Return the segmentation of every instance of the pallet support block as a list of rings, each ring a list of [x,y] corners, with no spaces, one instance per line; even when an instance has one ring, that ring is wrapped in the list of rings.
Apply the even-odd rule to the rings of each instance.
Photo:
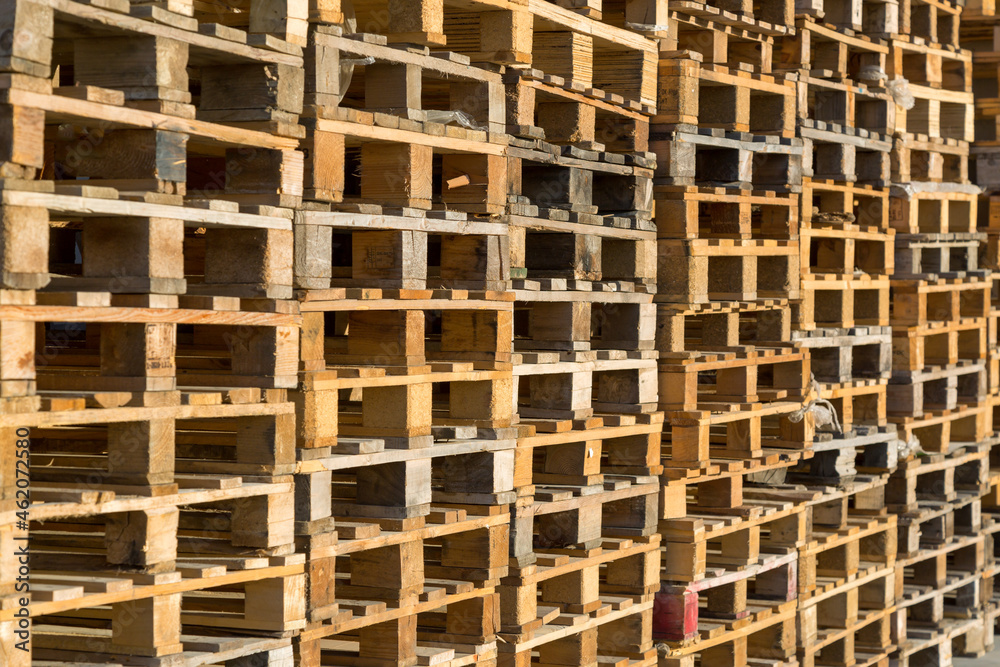
[[[505,204],[507,186],[506,161],[502,156],[492,155],[475,155],[448,153],[442,155],[441,161],[442,175],[442,188],[441,201],[450,208],[497,213],[501,212]]]
[[[310,473],[300,473],[295,476],[295,519],[297,523],[318,521],[331,516],[332,508],[330,491],[332,482],[332,474],[330,470]],[[316,574],[322,575],[323,571]]]
[[[222,229],[214,228],[207,230],[205,237],[205,281],[207,285],[243,298],[287,298],[291,296],[293,258],[294,254],[294,236],[290,230],[267,229]]]
[[[535,545],[540,548],[561,548],[582,545],[586,548],[598,545],[601,536],[602,516],[601,505],[592,503],[570,510],[539,515],[535,516]]]
[[[455,288],[483,289],[503,291],[510,280],[509,242],[507,236],[474,236],[454,234],[441,236],[441,258],[440,275],[442,282]]]
[[[113,651],[127,653],[139,656],[156,657],[179,653],[184,649],[181,643],[181,601],[182,595],[178,593],[162,595],[119,603],[111,605],[111,647]]]
[[[47,209],[3,205],[0,209],[0,277],[3,287],[14,289],[35,289],[44,287],[49,281],[49,218]]]
[[[175,421],[171,419],[156,419],[146,421],[109,423],[107,428],[108,448],[108,472],[107,481],[138,486],[147,485],[170,485],[174,479],[175,441]]]
[[[496,378],[496,379],[462,382],[454,386],[455,390],[449,392],[449,414],[455,420],[472,420],[487,428],[493,427],[502,428],[510,426],[513,422],[515,405],[514,382],[513,378]]]
[[[541,302],[534,304],[530,311],[529,326],[532,346],[536,349],[588,349],[591,337],[591,304],[586,302],[570,301],[568,302]]]
[[[604,372],[597,374],[597,386],[593,396],[595,410],[629,413],[646,411],[646,406],[655,405],[657,393],[657,372],[655,367]]]
[[[127,99],[136,101],[159,100],[183,104],[190,103],[188,69],[189,46],[187,42],[158,36],[103,36],[73,40],[73,76],[77,85],[92,86],[122,90]],[[202,76],[211,77],[211,72]]]
[[[110,292],[178,294],[185,292],[183,253],[183,222],[176,218],[91,218],[83,227],[82,237],[84,257],[83,277],[107,279],[101,282]]]
[[[395,665],[401,667],[409,667],[418,663],[417,648],[417,615],[410,615],[361,628],[359,632],[360,644],[360,658],[376,665]]]
[[[427,234],[422,231],[377,231],[355,232],[352,236],[352,276],[354,280],[373,287],[412,289],[424,289],[427,276]]]
[[[562,416],[568,418],[583,418],[593,414],[592,399],[592,374],[587,371],[539,375],[531,377],[530,383],[529,408],[521,408],[521,414],[526,415],[531,411],[538,411],[548,416]]]
[[[514,453],[512,449],[498,452],[483,452],[469,454],[460,458],[448,458],[442,468],[443,477],[442,484],[445,493],[466,494],[496,494],[512,491],[514,482]]]
[[[298,326],[284,326],[262,327],[238,327],[235,332],[225,334],[224,338],[232,357],[232,371],[234,375],[257,378],[257,382],[264,385],[282,388],[292,388],[296,385],[297,353],[299,330]]]
[[[344,196],[345,180],[345,135],[312,128],[312,122],[303,121],[310,129],[302,145],[305,155],[303,167],[303,198],[327,202],[341,202]],[[325,229],[329,233],[329,228],[320,227],[314,231]]]
[[[527,235],[524,263],[530,277],[543,277],[558,276],[580,280],[602,280],[602,239],[596,235],[580,234],[562,234],[542,233]]]
[[[539,645],[538,650],[540,663],[547,665],[561,665],[579,667],[596,667],[598,657],[597,652],[598,648],[597,635],[599,630],[595,627],[584,630],[579,633]]]
[[[424,584],[424,569],[423,548],[421,540],[409,540],[402,543],[359,552],[351,557],[350,585],[362,588],[375,599],[409,600],[416,597],[422,591]]]
[[[459,644],[476,644],[490,642],[500,630],[500,610],[499,593],[460,601],[449,605],[447,610],[445,632],[447,637],[447,641]]]
[[[363,390],[362,413],[362,423],[365,429],[375,436],[385,438],[387,446],[393,448],[416,448],[431,445],[432,385],[428,382],[382,387],[368,387]]]
[[[424,514],[431,501],[431,463],[429,459],[396,462],[357,469],[357,502],[363,505],[384,506],[386,515],[400,514],[399,518],[407,518]]]
[[[294,543],[294,492],[283,492],[262,496],[250,497],[228,502],[231,508],[231,539],[234,546],[250,547],[260,549],[270,549]]]
[[[362,145],[361,156],[362,169],[361,180],[361,197],[386,204],[430,210],[432,194],[432,167],[433,149],[426,145],[369,142]]]
[[[118,513],[109,515],[106,523],[105,540],[109,564],[126,566],[154,572],[172,569],[177,555],[177,535],[179,512],[175,506],[167,508]]]
[[[132,380],[132,388],[149,391],[170,390],[174,388],[176,372],[175,358],[176,346],[176,324],[141,324],[105,323],[100,325],[101,375]]]
[[[496,575],[505,573],[508,561],[505,548],[510,528],[504,524],[446,536],[442,540],[441,565],[467,572],[471,569],[475,578],[494,583],[500,578]]]
[[[365,92],[365,106],[367,110],[391,113],[405,113],[412,109],[421,109],[422,74],[419,66],[412,64],[377,63],[366,66],[364,72]]]
[[[295,423],[296,427],[296,446],[305,449],[313,449],[336,446],[338,430],[337,412],[339,403],[339,390],[331,389],[329,390],[306,390],[289,392],[289,397],[296,407]]]
[[[569,102],[546,102],[538,105],[536,121],[544,130],[548,141],[559,144],[581,144],[595,141],[596,119],[595,110],[593,106],[581,103]]]
[[[249,628],[256,626],[263,630],[281,630],[301,623],[305,617],[305,580],[303,574],[289,576],[275,577],[247,582],[245,589],[245,622]]]
[[[442,327],[440,351],[450,358],[489,361],[504,363],[510,360],[513,336],[513,315],[510,311],[442,311],[441,321]]]
[[[423,311],[410,310],[398,311],[351,311],[348,316],[348,355],[359,360],[366,365],[422,365],[424,361],[425,316]]]

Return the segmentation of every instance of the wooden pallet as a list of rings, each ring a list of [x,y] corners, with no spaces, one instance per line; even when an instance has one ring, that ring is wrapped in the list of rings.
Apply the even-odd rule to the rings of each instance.
[[[979,604],[983,547],[981,535],[956,539],[955,544],[932,550],[926,550],[915,556],[904,559],[896,565],[913,573],[903,578],[903,593],[897,602],[899,616],[905,615],[906,627],[937,626],[944,620],[946,611],[951,615],[961,614],[963,610],[973,613]]]
[[[540,140],[511,139],[506,151],[508,158],[509,200],[516,205],[510,207],[510,213],[574,222],[623,226],[617,218],[649,220],[651,213],[652,196],[651,192],[654,160],[648,152],[626,156],[608,152],[596,145],[594,150],[570,146],[559,147]]]
[[[988,312],[988,290],[990,282],[982,278],[972,277],[964,280],[953,279],[893,281],[893,297],[892,322],[893,326],[921,326],[938,322],[947,323],[967,317],[986,317]]]
[[[962,278],[983,276],[986,272],[981,269],[978,254],[980,244],[987,239],[985,234],[956,234],[900,235],[895,236],[897,260],[896,272],[901,279],[919,275]]]
[[[349,170],[351,178],[327,175],[333,183],[316,182],[315,172],[325,166],[311,164],[313,189],[331,190],[323,199],[342,201],[349,211],[352,206],[369,202],[380,205],[428,210],[433,208],[462,210],[481,213],[498,213],[502,208],[506,177],[503,169],[503,145],[488,142],[488,132],[427,121],[400,119],[390,114],[358,111],[348,108],[322,108],[322,115],[313,122],[312,150]],[[435,184],[435,173],[442,175],[440,185]],[[337,189],[340,180],[344,180],[341,194]],[[361,178],[354,177],[355,171],[361,171]]]
[[[908,441],[915,436],[926,452],[948,452],[963,446],[981,442],[993,432],[992,419],[992,411],[987,403],[973,403],[959,406],[953,410],[930,411],[922,417],[907,416],[893,419],[899,430],[901,439]]]
[[[889,386],[889,412],[897,415],[904,414],[919,417],[927,411],[942,410],[954,410],[961,405],[982,402],[986,397],[986,369],[982,364],[972,363],[964,363],[953,366],[933,367],[925,371],[913,372],[898,372],[894,374]]]
[[[853,30],[809,16],[800,15],[795,18],[795,36],[782,39],[780,58],[780,69],[803,72],[812,77],[836,80],[864,81],[866,77],[861,75],[867,68],[879,68],[884,70],[890,53],[890,47],[884,40],[874,37],[866,31],[857,33]]]
[[[814,219],[801,233],[801,257],[803,278],[808,280],[839,279],[861,278],[866,275],[875,278],[893,274],[895,267],[892,242],[896,236],[874,227],[862,227],[851,224],[818,228]],[[906,267],[899,267],[898,272]]]
[[[961,184],[968,184],[968,160],[970,152],[969,143],[953,138],[940,139],[935,135],[897,133],[894,147],[891,155],[892,181],[913,181],[930,183]]]
[[[665,430],[664,451],[672,466],[702,470],[716,458],[752,461],[759,459],[779,458],[778,451],[799,451],[807,449],[813,438],[812,416],[808,413],[797,422],[789,421],[802,407],[802,402],[778,401],[764,405],[755,405],[752,409],[710,412],[706,411],[674,412],[667,422],[670,427],[669,432]]]
[[[788,0],[768,0],[755,5],[748,2],[742,2],[732,5],[721,3],[714,4],[697,2],[692,0],[670,0],[669,8],[692,16],[717,17],[721,20],[739,25],[758,25],[755,31],[773,34],[784,34],[792,20],[794,7]]]
[[[510,278],[506,239],[499,224],[475,220],[460,212],[439,214],[408,209],[392,209],[367,205],[354,212],[307,211],[299,214],[301,223],[294,226],[297,251],[294,264],[296,287],[318,291],[306,298],[322,301],[320,290],[326,290],[332,286],[341,288],[372,287],[362,296],[370,299],[377,289],[385,289],[418,290],[465,290],[481,292],[502,292],[508,287]],[[438,234],[422,231],[431,225]],[[394,298],[396,294],[389,292],[385,297]],[[332,291],[328,300],[336,299]]]
[[[884,609],[892,606],[892,570],[896,556],[896,520],[884,509],[884,477],[859,476],[842,490],[828,490],[809,504],[811,529],[806,545],[799,550],[799,580],[800,602],[814,604],[820,600],[834,598],[842,592],[853,598],[850,582],[867,579],[886,595],[884,575],[889,575],[888,589],[889,597],[875,598],[876,608]],[[830,606],[849,611],[854,600],[840,600]],[[821,607],[818,616],[820,625],[828,627]],[[840,616],[840,622],[850,626],[854,619]]]
[[[799,231],[799,201],[796,195],[767,192],[735,192],[723,187],[669,186],[657,185],[654,190],[656,205],[655,216],[657,239],[702,239],[718,243],[744,241],[773,242],[796,241]]]
[[[796,3],[796,15],[807,15],[825,19],[826,22],[846,31],[850,30],[867,34],[885,33],[890,34],[910,31],[899,29],[899,9],[897,3],[865,2],[854,1],[845,3],[810,0],[812,1]]]
[[[946,2],[939,4],[934,4],[917,0],[903,0],[900,4],[900,32],[906,34],[915,34],[924,35],[927,42],[954,47],[958,45],[958,33],[960,13],[963,8],[958,3]],[[974,14],[974,6],[968,7]],[[963,11],[961,18],[966,18]]]
[[[686,353],[696,356],[703,352],[711,353],[744,346],[763,347],[781,347],[789,342],[791,334],[792,310],[786,300],[758,300],[754,302],[713,302],[690,305],[668,303],[660,305],[657,311],[657,332],[656,347],[662,353]]]
[[[511,359],[512,316],[510,299],[499,293],[454,291],[442,296],[454,298],[434,299],[435,292],[428,290],[332,289],[328,290],[311,290],[302,305],[305,321],[310,324],[307,343],[317,352],[309,352],[309,370],[318,370],[330,366],[362,366],[377,363],[389,369],[391,374],[414,375],[428,372],[427,365],[470,362],[479,362],[479,369],[504,369]],[[479,334],[472,342],[464,340],[469,326]]]
[[[865,148],[869,150],[876,147],[877,142],[888,141],[895,129],[895,104],[891,97],[881,89],[877,81],[863,79],[846,83],[805,74],[800,79],[798,85],[800,99],[805,98],[806,103],[801,105],[798,111],[801,134],[807,137],[806,129],[816,132],[817,139],[828,135],[820,133],[842,134],[841,143],[848,142],[861,147],[853,137],[873,140]],[[879,157],[866,156],[875,163],[866,165],[855,160],[856,174],[854,169],[845,174],[848,181],[860,181],[871,180],[870,174],[880,174]],[[887,152],[889,147],[884,147],[880,152]],[[874,171],[866,167],[875,167]]]
[[[583,283],[612,283],[622,291],[642,291],[655,285],[655,266],[652,256],[656,246],[651,232],[640,231],[619,239],[614,231],[571,223],[565,224],[566,231],[547,230],[545,223],[525,220],[523,228],[519,226],[511,259],[512,271],[521,280],[542,283],[549,279],[566,279],[568,288],[571,284],[579,289],[584,287]],[[521,288],[524,282],[515,283],[515,289]]]
[[[675,6],[668,11],[667,17],[671,25],[676,27],[676,35],[670,34],[660,43],[671,50],[676,49],[687,58],[702,62],[710,68],[714,66],[730,69],[733,74],[740,72],[771,73],[771,61],[776,31],[767,27],[763,22],[745,16],[734,22],[723,13],[716,17],[685,12],[683,6]],[[757,90],[757,98],[761,99],[761,90]]]
[[[883,380],[864,379],[845,383],[819,384],[818,398],[828,401],[836,413],[842,431],[850,432],[857,427],[878,427],[886,425],[887,386]]]
[[[656,411],[656,360],[641,352],[631,354],[600,352],[528,353],[519,355],[521,362],[516,368],[518,412],[526,418],[584,419],[593,415],[594,411],[627,414],[651,413]]]
[[[886,72],[890,78],[901,76],[908,78],[911,92],[917,101],[911,110],[900,109],[897,115],[897,130],[912,135],[924,135],[967,142],[973,139],[972,57],[970,52],[957,49],[953,40],[950,45],[933,43],[933,39],[921,44],[913,39],[893,39],[891,56],[887,63]]]
[[[552,61],[535,63],[541,69],[511,70],[503,77],[508,105],[506,112],[507,130],[511,135],[527,139],[543,138],[553,144],[577,147],[586,150],[605,150],[625,154],[646,152],[648,145],[649,115],[653,110],[652,105],[627,102],[620,94],[594,88],[590,68],[580,67],[579,41],[584,37],[577,34],[568,40],[558,33],[545,33],[549,41],[538,46],[551,52]],[[647,57],[642,60],[643,69],[652,69],[655,64]]]
[[[928,367],[953,365],[961,362],[986,363],[988,356],[988,337],[979,322],[979,318],[963,319],[941,326],[928,325],[905,327],[893,327],[893,369],[899,371],[917,371]]]
[[[991,89],[991,82],[997,77],[998,56],[993,34],[993,15],[984,19],[981,15],[974,23],[964,19],[961,25],[961,38],[963,47],[972,50],[972,89],[975,94],[974,107],[975,141],[971,151],[970,168],[975,175],[975,182],[989,191],[995,191],[998,183],[997,174],[997,98]]]
[[[714,62],[715,52],[698,44],[714,45],[713,39],[698,38],[699,32],[687,39],[680,30],[681,36],[671,59],[661,58],[659,65],[659,81],[662,89],[651,129],[654,135],[669,128],[682,130],[693,125],[734,133],[748,132],[779,137],[792,137],[794,133],[795,85],[783,77],[769,75],[770,59],[762,54],[770,51],[770,42],[760,42],[756,53],[750,51],[760,73],[752,73],[745,70],[739,54],[747,52],[738,50],[726,62]],[[661,157],[667,157],[654,147]],[[668,39],[664,46],[671,47]]]
[[[847,628],[830,628],[817,631],[813,640],[808,646],[800,649],[802,654],[798,663],[804,667],[823,664],[844,665],[852,664],[883,667],[890,664],[891,656],[896,648],[891,635],[892,614],[882,610],[872,610],[859,614],[858,622]]]
[[[544,285],[525,280],[515,294],[519,299],[515,306],[516,329],[514,347],[526,354],[542,354],[547,351],[580,352],[579,361],[587,361],[586,351],[592,352],[588,360],[624,358],[652,359],[654,311],[650,296],[641,292],[627,292],[617,293],[613,290],[601,290],[599,286],[582,280],[573,284],[574,290],[559,289],[571,286],[562,279],[552,279]],[[551,363],[557,359],[545,357],[522,359],[527,363]],[[574,360],[568,356],[565,361]]]
[[[888,327],[858,327],[851,329],[821,329],[795,332],[796,346],[809,350],[811,372],[817,381],[828,383],[839,383],[862,379],[886,379],[891,375],[892,361],[891,332]]]
[[[19,332],[6,341],[27,361],[11,367],[8,374],[1,376],[7,396],[30,396],[36,389],[93,392],[169,392],[180,386],[284,388],[294,386],[294,361],[298,339],[298,319],[294,311],[270,300],[209,299],[171,295],[113,296],[108,293],[41,293],[36,297],[28,291],[17,305],[3,306],[2,317]],[[37,340],[30,332],[38,330]],[[185,329],[178,337],[178,326]]]
[[[795,241],[752,241],[721,239],[717,241],[706,239],[688,241],[660,239],[657,248],[658,276],[660,280],[659,297],[661,301],[676,301],[680,303],[704,303],[708,301],[754,301],[759,298],[774,298],[797,299],[799,295],[799,250]]]
[[[794,308],[799,330],[810,331],[817,329],[838,328],[884,327],[890,324],[891,305],[890,300],[890,281],[883,277],[867,278],[854,278],[852,274],[841,276],[828,274],[817,275],[815,280],[805,276],[801,283],[803,298]]]
[[[754,616],[770,606],[778,606],[795,598],[796,562],[794,550],[786,554],[762,554],[757,561],[743,569],[730,572],[723,571],[695,582],[684,584],[663,584],[655,599],[654,610],[654,631],[657,637],[676,642],[696,642],[712,637],[711,629],[702,636],[704,622],[710,626],[729,620],[734,623]]]
[[[808,393],[809,357],[788,348],[766,348],[756,347],[751,351],[708,353],[697,356],[662,354],[658,370],[660,408],[666,410],[699,410],[720,411],[731,410],[733,405],[752,410],[756,404],[801,399]]]
[[[949,667],[952,653],[978,653],[992,641],[997,522],[993,443],[1000,361],[993,279],[979,266],[996,264],[990,213],[967,179],[973,130],[1000,115],[983,73],[995,79],[995,62],[958,48],[959,6],[950,2],[692,2],[386,0],[249,3],[16,0],[0,23],[9,34],[39,37],[0,44],[0,288],[0,430],[32,429],[33,653],[8,663],[258,667],[353,665],[544,667]],[[13,436],[0,445],[0,550],[11,554],[18,501]],[[0,557],[0,642],[14,637],[13,560]],[[991,6],[969,8],[991,49]],[[903,76],[916,102],[908,111],[893,97]],[[817,420],[819,404],[832,407],[841,428]]]
[[[556,550],[550,553],[538,552],[535,563],[513,569],[501,592],[501,626],[502,650],[510,664],[528,664],[533,650],[543,659],[548,655],[563,656],[568,650],[582,665],[600,655],[615,656],[614,662],[626,660],[631,664],[646,664],[655,659],[652,637],[652,596],[657,586],[656,567],[659,554],[659,536],[645,539],[606,539],[599,547],[588,550]]]
[[[837,433],[828,431],[817,433],[812,444],[813,458],[801,462],[790,470],[788,476],[790,480],[811,484],[846,484],[852,482],[862,470],[868,473],[893,472],[896,468],[898,459],[896,427],[893,423],[885,426],[869,426],[859,425],[852,429]]]
[[[674,642],[665,642],[669,652],[661,661],[670,667],[693,667],[698,657],[727,667],[751,664],[755,659],[775,660],[780,664],[797,664],[795,657],[795,606],[791,601],[782,605],[757,606],[752,609],[754,613],[738,625],[729,621],[706,621],[702,623],[709,637],[688,645],[680,645]]]
[[[774,476],[773,471],[764,470],[760,473],[730,472],[706,473],[696,478],[672,480],[661,489],[662,505],[659,531],[667,542],[663,577],[666,582],[696,582],[721,575],[728,571],[742,571],[759,563],[760,556],[770,552],[787,553],[786,549],[797,548],[806,538],[806,519],[803,505],[795,505],[799,498],[753,486],[753,479],[767,480]],[[806,493],[810,499],[818,497],[819,493]],[[718,583],[729,581],[723,577]]]
[[[844,183],[827,180],[803,178],[801,222],[803,227],[818,230],[828,229],[835,230],[843,228],[846,233],[874,227],[885,231],[889,226],[889,194],[888,189],[854,183]],[[852,225],[856,225],[860,228],[855,230]]]
[[[976,233],[978,197],[973,193],[968,192],[961,188],[936,187],[929,185],[914,188],[912,194],[892,190],[890,202],[890,225],[901,234]]]
[[[290,638],[223,637],[201,634],[195,631],[180,634],[180,645],[185,648],[180,658],[205,663],[221,660],[230,660],[237,665],[269,660],[275,664],[292,659],[293,652]],[[120,654],[112,644],[113,634],[106,630],[56,624],[48,624],[38,628],[38,641],[32,655],[37,655],[40,660],[51,661],[57,664],[70,664],[85,658],[93,664],[114,664],[115,656]],[[149,665],[166,665],[177,662],[175,656],[145,658]]]
[[[973,500],[977,500],[987,489],[987,453],[985,445],[975,445],[957,449],[952,456],[932,453],[920,458],[910,458],[901,462],[887,485],[886,497],[887,507],[901,515],[900,526],[920,522],[924,519],[950,514],[954,508],[949,504],[956,499],[960,490]],[[912,541],[900,539],[899,546],[901,553],[910,553],[915,550]],[[936,505],[927,502],[917,503],[922,494],[925,500],[935,500]],[[938,539],[945,539],[945,533],[937,531]],[[921,537],[930,538],[932,532],[926,531]],[[914,521],[903,521],[903,517],[917,519]]]
[[[655,124],[651,131],[650,147],[659,155],[656,170],[657,183],[672,186],[724,187],[730,190],[787,193],[796,193],[801,191],[802,146],[800,139],[777,137],[765,137],[766,141],[755,141],[749,133],[708,128],[702,129],[689,125],[667,126],[662,132]]]
[[[952,655],[979,656],[986,652],[984,619],[979,616],[965,620],[957,619],[942,622],[939,630],[921,628],[907,629],[904,640],[899,641],[896,661],[905,667],[915,667],[921,664],[952,665]]]
[[[206,295],[239,298],[288,298],[292,279],[287,262],[292,254],[291,228],[287,216],[269,208],[215,199],[199,199],[184,207],[181,197],[130,195],[127,191],[96,185],[58,185],[59,181],[15,182],[5,185],[3,200],[5,215],[16,230],[10,237],[10,248],[24,257],[12,265],[7,259],[3,273],[5,286],[20,289],[50,287],[53,291]],[[76,255],[77,235],[92,248],[84,262]],[[69,219],[68,224],[50,228],[49,220]]]
[[[892,143],[888,136],[852,128],[844,128],[834,124],[804,118],[800,123],[800,134],[803,138],[803,176],[820,179],[857,182],[879,186],[888,185],[890,178],[890,152]]]
[[[337,450],[355,445],[362,450],[358,455],[332,455],[327,451],[310,450],[310,457],[299,462],[297,484],[298,497],[296,520],[307,535],[334,524],[330,517],[351,522],[371,522],[388,529],[416,529],[435,519],[436,505],[443,503],[463,503],[469,505],[505,505],[514,501],[514,440],[510,429],[499,429],[489,437],[468,437],[470,429],[452,427],[435,429],[436,441],[429,449],[378,450],[381,442],[371,439],[341,438]],[[480,474],[472,478],[467,471],[473,467]],[[441,438],[442,431],[453,431]]]

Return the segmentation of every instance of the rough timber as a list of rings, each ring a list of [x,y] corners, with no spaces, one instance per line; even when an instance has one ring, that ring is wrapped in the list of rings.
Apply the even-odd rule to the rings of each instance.
[[[997,168],[998,23],[993,5],[922,0],[355,0],[0,0],[0,129],[0,663],[11,666],[282,667],[429,665],[444,667],[921,667],[989,649],[1000,610],[994,579],[1000,569],[1000,457],[993,450],[1000,389]],[[11,649],[17,622],[18,456],[22,427],[31,430],[31,653]]]

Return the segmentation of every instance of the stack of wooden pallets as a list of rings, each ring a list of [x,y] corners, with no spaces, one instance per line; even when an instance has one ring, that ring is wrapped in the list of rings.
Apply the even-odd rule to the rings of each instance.
[[[293,637],[305,628],[305,570],[294,536],[295,407],[287,393],[296,384],[299,326],[292,290],[292,207],[301,201],[301,164],[297,120],[301,107],[302,48],[284,38],[198,24],[190,4],[131,6],[126,2],[9,3],[4,29],[17,36],[4,51],[2,384],[4,491],[15,485],[15,436],[30,428],[31,654],[11,647],[14,605],[4,604],[5,664],[103,662],[208,664],[263,654],[290,659]],[[25,525],[4,531],[4,593],[13,581],[12,537],[23,536]],[[280,120],[256,116],[265,106]],[[4,523],[14,523],[7,504]]]
[[[573,7],[559,23],[536,14],[530,66],[505,71],[508,195],[506,214],[514,320],[515,405],[519,419],[515,467],[516,505],[512,508],[509,574],[500,585],[500,664],[507,666],[550,665],[652,665],[657,659],[652,637],[652,596],[658,587],[659,537],[656,533],[661,416],[657,411],[654,330],[655,232],[651,221],[653,158],[648,152],[649,118],[655,102],[655,44],[622,26],[625,8],[598,4]]]
[[[997,196],[1000,191],[1000,173],[996,170],[1000,160],[997,141],[997,118],[1000,113],[998,103],[1000,80],[1000,36],[997,32],[998,19],[993,3],[970,3],[963,12],[961,26],[961,42],[963,47],[972,50],[972,81],[975,107],[974,120],[975,140],[971,148],[969,167],[971,180],[982,189],[978,199],[977,231],[985,236],[979,247],[979,257],[981,265],[995,271],[1000,268],[1000,200]],[[995,397],[1000,381],[1000,353],[997,349],[997,319],[1000,315],[1000,298],[994,273],[987,336],[988,353],[987,362],[987,376],[990,395],[988,401],[993,408],[995,425],[1000,425],[996,417],[997,401]]]
[[[887,474],[895,468],[898,448],[896,428],[886,417],[893,409],[889,279],[894,269],[894,230],[890,229],[890,161],[897,108],[885,73],[888,36],[898,32],[897,3],[827,2],[796,3],[796,34],[781,40],[782,70],[798,78],[797,128],[804,145],[804,182],[801,199],[801,248],[802,292],[794,338],[811,357],[812,411],[817,420],[812,447],[813,457],[795,468],[790,480],[804,488],[774,491],[805,505],[806,539],[799,551],[797,656],[802,666],[857,664],[887,666],[896,644],[891,628],[896,597],[896,519],[885,505]]]
[[[998,258],[1000,199],[995,198],[996,51],[994,7],[931,1],[312,0],[307,3],[194,0],[2,0],[0,53],[0,655],[0,665],[162,667],[466,666],[537,667],[949,667],[952,654],[978,654],[990,646],[1000,610],[1000,457],[991,451],[1000,382]],[[16,648],[22,604],[18,547],[30,544],[30,652]]]
[[[656,20],[669,28],[658,35],[660,48],[658,106],[651,132],[651,146],[657,154],[657,177],[654,184],[658,246],[657,333],[661,408],[665,411],[659,528],[664,538],[662,584],[654,611],[654,633],[662,639],[660,663],[663,667],[740,666],[763,660],[782,664],[795,659],[798,550],[806,540],[806,504],[774,495],[765,487],[783,483],[788,467],[810,455],[814,418],[806,409],[810,394],[809,351],[796,348],[791,337],[794,304],[800,299],[800,200],[804,147],[796,132],[796,81],[774,71],[775,43],[792,31],[790,2],[728,4],[671,2],[666,16]]]
[[[813,443],[814,458],[801,468],[807,481],[834,483],[851,480],[856,473],[856,453],[863,448],[867,467],[887,467],[896,430],[887,424],[887,386],[891,372],[892,337],[889,327],[889,281],[894,265],[893,230],[889,228],[890,156],[897,104],[886,88],[885,61],[887,42],[876,35],[897,33],[897,6],[893,3],[831,2],[796,4],[796,35],[782,40],[782,70],[797,76],[798,93],[797,126],[804,145],[804,181],[801,198],[800,266],[802,273],[802,294],[793,338],[810,353],[814,397],[828,401],[838,419],[825,419]]]
[[[1000,381],[999,353],[997,349],[997,319],[1000,314],[998,292],[998,242],[1000,230],[1000,201],[997,197],[1000,180],[997,176],[997,101],[998,93],[997,26],[1000,21],[993,2],[974,2],[963,8],[960,27],[961,45],[972,52],[972,88],[974,95],[974,137],[969,164],[970,179],[981,188],[978,199],[977,230],[980,234],[979,261],[985,267],[992,270],[993,283],[986,335],[987,355],[987,388],[994,435],[1000,422],[997,418],[997,392]],[[998,520],[998,483],[996,467],[1000,467],[996,452],[989,450],[987,476],[982,485],[989,491],[981,500],[982,524],[976,528],[985,536],[982,581],[978,593],[986,615],[985,644],[992,642],[1000,613],[1000,599],[995,581],[998,570],[997,532],[1000,528]]]
[[[896,613],[897,659],[912,664],[930,660],[949,665],[952,653],[978,652],[993,641],[991,624],[984,623],[982,586],[986,561],[980,497],[989,487],[989,449],[993,432],[989,374],[991,354],[987,336],[991,307],[991,275],[979,262],[978,189],[968,178],[969,147],[974,135],[972,55],[959,44],[960,4],[911,2],[900,8],[900,32],[891,39],[889,76],[906,78],[913,103],[910,109],[897,108],[896,139],[893,154],[892,226],[896,229],[896,264],[892,290],[893,376],[890,386],[890,419],[898,424],[900,439],[919,449],[919,457],[901,462],[888,483],[886,501],[898,517],[897,580],[903,580]]]
[[[386,24],[386,3],[341,7],[343,18],[329,6],[310,16],[304,83],[305,160],[303,203],[294,214],[296,297],[302,320],[298,386],[292,395],[297,415],[296,540],[308,563],[307,626],[296,642],[299,663],[431,664],[497,659],[498,581],[506,574],[510,508],[514,500],[514,422],[511,362],[513,325],[505,226],[488,216],[502,210],[506,186],[503,88],[500,75],[455,52],[437,51],[444,43],[440,12]],[[433,111],[452,107],[467,113],[466,127],[448,124]]]

